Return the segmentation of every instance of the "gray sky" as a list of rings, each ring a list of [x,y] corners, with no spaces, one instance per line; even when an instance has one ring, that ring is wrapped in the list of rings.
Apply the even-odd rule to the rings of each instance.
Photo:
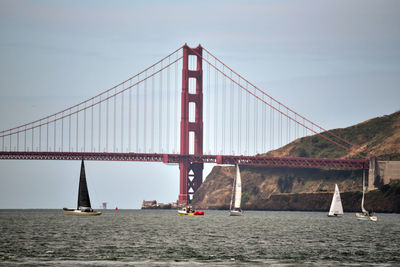
[[[400,1],[172,1],[13,1],[2,0],[0,7],[0,129],[8,129],[66,108],[96,94],[137,73],[185,43],[195,47],[200,43],[247,79],[301,114],[329,129],[348,126],[374,117],[392,113],[400,109]],[[139,208],[143,199],[156,199],[164,203],[177,200],[179,179],[177,166],[147,163],[87,162],[86,167],[89,190],[93,206],[97,209],[104,200],[110,207]],[[80,162],[52,161],[0,161],[0,208],[51,208],[74,207],[76,203]]]

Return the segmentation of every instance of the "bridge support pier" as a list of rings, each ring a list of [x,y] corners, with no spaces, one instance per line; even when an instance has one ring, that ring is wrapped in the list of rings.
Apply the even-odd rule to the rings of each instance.
[[[180,153],[182,156],[189,155],[191,147],[194,155],[203,155],[203,111],[202,74],[202,48],[200,45],[196,48],[191,49],[185,44],[183,47],[183,58],[182,81],[181,106],[181,127],[180,136],[181,140],[180,147]],[[193,163],[189,161],[189,158],[182,157],[179,163],[180,173],[180,191],[178,199],[178,203],[185,204],[190,202],[190,194],[194,194],[200,186],[202,182],[203,163]],[[194,56],[196,59],[196,69],[189,69],[189,56]],[[195,118],[189,118],[189,103],[194,103]],[[189,79],[195,79],[196,88],[189,88]],[[190,132],[194,134],[193,144],[190,144],[189,134]]]

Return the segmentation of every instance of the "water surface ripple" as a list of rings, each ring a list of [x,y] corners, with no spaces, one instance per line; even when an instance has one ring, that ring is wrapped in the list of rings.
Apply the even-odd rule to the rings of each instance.
[[[227,211],[206,211],[205,216],[178,216],[174,210],[106,210],[101,216],[83,217],[62,214],[62,210],[0,210],[0,266],[28,265],[33,266],[67,266],[86,265],[109,266],[148,265],[154,266],[187,265],[234,265],[321,266],[351,265],[356,266],[400,266],[400,214],[378,214],[379,222],[357,221],[353,213],[348,213],[342,218],[327,218],[326,213],[247,211],[240,217],[229,217]]]

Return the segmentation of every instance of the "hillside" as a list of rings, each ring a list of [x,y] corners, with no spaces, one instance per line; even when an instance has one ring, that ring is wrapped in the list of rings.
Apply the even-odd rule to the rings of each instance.
[[[328,210],[334,188],[335,182],[339,186],[345,211],[358,211],[360,207],[362,186],[362,171],[312,169],[298,168],[281,168],[246,166],[240,166],[243,186],[242,202],[245,209],[290,210]],[[372,119],[347,128],[332,130],[335,134],[360,146],[349,152],[344,151],[317,135],[301,138],[279,149],[265,154],[269,156],[290,157],[325,157],[329,158],[352,157],[362,149],[369,151],[380,159],[400,160],[400,111],[390,115]],[[229,166],[215,166],[194,196],[192,203],[195,207],[206,209],[228,209],[231,196],[232,185],[235,169]],[[400,212],[400,183],[394,183],[373,192],[369,192],[366,201],[366,207],[379,212]]]
[[[318,135],[310,136],[298,139],[277,150],[271,151],[265,154],[269,156],[286,157],[309,157],[328,158],[357,157],[356,153],[367,151],[383,160],[400,160],[400,110],[390,115],[374,118],[350,127],[331,130],[331,132],[350,142],[359,146],[359,148],[355,148],[349,152],[346,151]],[[329,136],[325,133],[321,134]]]

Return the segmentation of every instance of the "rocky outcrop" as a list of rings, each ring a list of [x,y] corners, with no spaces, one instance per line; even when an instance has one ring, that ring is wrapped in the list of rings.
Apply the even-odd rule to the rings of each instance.
[[[262,204],[273,195],[289,194],[331,193],[334,189],[334,184],[338,184],[341,191],[357,191],[362,189],[361,183],[362,175],[362,171],[329,170],[297,168],[280,168],[247,166],[240,166],[242,182],[242,202],[243,208],[258,209],[262,209]],[[199,208],[206,209],[224,209],[229,208],[232,190],[232,186],[236,168],[232,167],[215,166],[195,195],[192,204]]]

